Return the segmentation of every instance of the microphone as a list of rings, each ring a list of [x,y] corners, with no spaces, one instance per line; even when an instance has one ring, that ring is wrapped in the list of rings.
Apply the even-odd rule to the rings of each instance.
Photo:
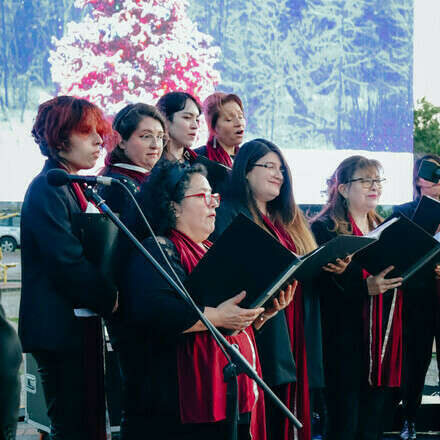
[[[55,186],[62,186],[68,183],[72,182],[85,183],[91,185],[101,184],[108,186],[112,185],[117,180],[110,177],[98,176],[85,176],[68,174],[65,170],[61,169],[51,169],[47,174],[47,180],[50,185]]]

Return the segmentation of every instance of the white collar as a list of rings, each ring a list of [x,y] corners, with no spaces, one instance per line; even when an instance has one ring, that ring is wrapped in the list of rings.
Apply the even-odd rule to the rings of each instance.
[[[139,172],[145,174],[149,172],[149,171],[144,168],[135,165],[124,163],[115,163],[117,164],[113,164],[113,166],[123,168],[130,170]]]

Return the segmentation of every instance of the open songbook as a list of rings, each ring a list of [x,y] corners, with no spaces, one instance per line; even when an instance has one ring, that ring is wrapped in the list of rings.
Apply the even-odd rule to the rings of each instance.
[[[393,217],[385,221],[381,225],[366,236],[379,238],[374,244],[356,254],[355,259],[360,265],[372,275],[376,275],[389,266],[393,265],[396,268],[386,276],[387,278],[402,277],[404,282],[431,260],[440,252],[440,243],[435,239],[421,227],[403,215],[398,217]]]
[[[240,307],[251,308],[262,306],[284,287],[295,279],[303,281],[316,277],[321,271],[323,266],[340,258],[344,258],[364,248],[377,240],[373,237],[360,237],[344,235],[340,235],[307,255],[300,257],[288,250],[272,235],[245,216],[239,214],[199,262],[187,280],[187,287],[194,300],[200,304],[214,307],[245,289],[247,294]]]
[[[440,223],[440,202],[433,198],[425,195],[421,199],[413,216],[412,221],[421,227],[427,232],[432,235],[435,235]]]

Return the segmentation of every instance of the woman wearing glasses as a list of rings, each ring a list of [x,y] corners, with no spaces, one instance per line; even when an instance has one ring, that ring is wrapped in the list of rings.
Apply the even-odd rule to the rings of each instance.
[[[413,277],[408,281],[403,290],[403,364],[401,393],[403,406],[404,424],[401,434],[403,440],[416,439],[416,428],[415,424],[417,413],[421,403],[425,379],[432,357],[433,340],[436,339],[436,345],[440,351],[439,314],[439,308],[437,288],[438,279],[440,275],[440,268],[438,264],[425,266]],[[432,162],[440,167],[440,156],[433,154],[426,154],[414,161],[413,179],[414,201],[395,207],[394,212],[412,218],[421,199],[425,195],[440,201],[440,185],[418,177],[418,173],[421,163],[425,160]],[[437,354],[437,361],[440,366],[440,356]]]
[[[343,274],[323,275],[323,281],[326,291],[321,297],[324,365],[328,414],[327,440],[376,440],[381,438],[386,410],[390,402],[393,388],[400,386],[401,349],[401,293],[397,289],[401,284],[402,278],[387,279],[386,275],[392,270],[392,266],[373,276],[365,272],[355,262],[351,262]],[[339,234],[365,235],[383,221],[376,211],[382,190],[381,166],[379,162],[359,156],[353,156],[344,160],[338,167],[328,183],[328,201],[312,223],[312,230],[319,246]]]
[[[203,106],[203,110],[209,131],[209,137],[206,145],[195,150],[197,154],[204,156],[211,160],[232,168],[233,161],[243,140],[245,131],[246,123],[242,101],[237,95],[220,92],[216,92],[205,99]]]
[[[137,194],[147,179],[152,169],[161,157],[163,149],[168,140],[165,122],[163,117],[155,107],[147,104],[138,103],[128,105],[117,113],[113,122],[113,129],[118,133],[119,141],[116,146],[107,156],[105,161],[106,167],[102,175],[119,179],[133,194]],[[126,193],[116,187],[102,187],[101,194],[114,212],[122,213],[131,206]]]
[[[256,139],[244,144],[235,158],[231,181],[231,194],[218,211],[216,228],[214,237],[219,236],[239,213],[246,215],[271,234],[290,250],[302,256],[316,248],[316,244],[304,217],[294,200],[290,170],[278,147],[269,141],[262,139]],[[311,439],[310,397],[309,388],[314,387],[322,387],[321,333],[320,329],[319,300],[315,290],[311,286],[297,285],[295,292],[294,299],[284,312],[279,314],[256,336],[262,365],[263,377],[290,409],[295,412],[304,425],[303,429],[297,433],[300,439],[307,440]],[[292,425],[267,400],[267,432],[270,439],[291,439],[294,435]]]
[[[223,381],[223,371],[226,361],[222,353],[195,313],[141,255],[133,253],[128,263],[121,290],[121,313],[124,321],[133,328],[131,337],[119,351],[124,387],[124,408],[121,426],[123,440],[144,438],[146,432],[152,438],[188,440],[201,439],[227,439],[226,408],[226,387]],[[178,278],[183,282],[212,244],[207,240],[214,229],[217,209],[220,202],[219,194],[212,194],[204,167],[199,164],[190,166],[185,163],[162,161],[153,171],[146,186],[145,199],[141,199],[142,208],[149,213],[160,244]],[[214,308],[199,306],[215,326],[238,331],[236,335],[227,337],[259,372],[260,366],[251,325],[264,309],[242,309],[239,304],[246,294],[242,292]],[[246,375],[242,374],[237,377],[240,394],[239,410],[240,414],[239,439],[265,439],[263,394]],[[151,237],[144,241],[144,245],[169,273],[170,269]],[[292,295],[290,288],[278,298],[280,302],[287,302]],[[268,319],[281,308],[278,302],[276,307],[265,312]],[[221,272],[218,279],[212,282],[221,282]]]

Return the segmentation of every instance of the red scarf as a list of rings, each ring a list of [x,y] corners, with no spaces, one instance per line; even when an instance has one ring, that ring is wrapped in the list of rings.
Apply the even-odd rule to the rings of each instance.
[[[205,331],[186,335],[184,341],[177,347],[180,414],[183,423],[199,423],[216,422],[226,419],[226,385],[223,379],[223,369],[227,362],[223,354],[210,334]],[[251,421],[250,430],[253,440],[265,440],[265,421],[264,396],[255,383],[244,374],[239,374],[238,378],[239,400],[239,413],[251,413]],[[180,255],[182,266],[189,275],[206,251],[184,234],[176,230],[171,230],[169,237],[176,247]],[[252,328],[250,327],[236,335],[225,337],[232,344],[237,344],[242,355],[254,366],[261,378],[261,369]],[[212,245],[207,240],[202,243],[208,248]]]
[[[88,202],[82,189],[79,183],[75,182],[71,182],[70,184],[73,191],[74,192],[80,206],[81,211],[84,212],[86,211],[88,204]]]
[[[196,152],[191,149],[187,147],[184,148],[183,157],[184,159],[192,163],[197,157],[198,156]]]
[[[394,293],[388,292],[384,293],[393,296],[390,312],[388,317],[384,316],[383,297],[384,294],[369,296],[365,301],[363,309],[364,336],[368,349],[368,381],[371,386],[399,387],[401,379],[402,353],[402,290],[396,289]],[[349,218],[354,236],[362,236],[363,234],[349,214]],[[363,270],[363,278],[365,279],[370,275],[367,271]]]
[[[208,159],[217,162],[226,166],[232,168],[233,164],[230,156],[219,143],[220,142],[216,142],[213,134],[211,134],[206,145],[206,154]],[[239,150],[239,146],[235,146],[234,150],[234,154],[237,154]],[[214,146],[214,142],[217,144]]]
[[[301,285],[297,284],[294,298],[290,305],[286,307],[285,311],[292,351],[295,361],[297,373],[297,382],[286,384],[285,399],[284,403],[291,411],[297,414],[299,419],[304,427],[297,433],[300,440],[311,440],[311,426],[310,399],[307,366],[306,344],[304,326],[304,312],[303,295]],[[281,244],[291,251],[296,253],[296,247],[292,239],[283,226],[277,223],[274,224],[269,218],[263,215],[263,219],[266,225],[277,238]],[[284,429],[284,440],[288,440],[294,438],[294,426],[286,417]]]

